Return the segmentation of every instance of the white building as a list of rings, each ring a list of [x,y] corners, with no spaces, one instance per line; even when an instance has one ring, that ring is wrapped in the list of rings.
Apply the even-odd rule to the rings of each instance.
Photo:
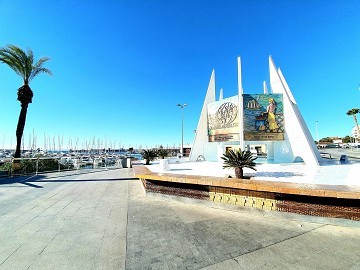
[[[296,102],[280,69],[276,67],[270,55],[269,60],[270,86],[269,91],[266,82],[263,83],[263,93],[254,95],[245,94],[242,86],[241,61],[238,56],[238,95],[224,98],[222,88],[217,101],[215,97],[215,70],[211,75],[209,84],[198,123],[193,145],[190,155],[190,160],[195,161],[199,159],[204,159],[210,161],[221,161],[221,157],[228,149],[233,148],[247,149],[251,152],[266,156],[268,162],[281,163],[287,163],[303,161],[308,165],[318,166],[322,158],[302,117]]]
[[[351,131],[351,137],[355,139],[356,142],[359,142],[360,140],[360,134],[358,132],[358,128],[355,126],[354,126]]]

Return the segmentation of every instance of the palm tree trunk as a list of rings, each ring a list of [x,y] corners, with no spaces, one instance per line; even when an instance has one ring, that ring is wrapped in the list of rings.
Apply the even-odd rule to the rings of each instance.
[[[16,158],[20,158],[21,156],[21,142],[25,125],[27,112],[28,104],[29,103],[21,103],[21,109],[18,121],[16,133],[16,141],[17,141],[15,154],[14,157]]]
[[[236,178],[242,179],[243,177],[243,168],[239,167],[236,167],[235,170],[235,174]]]

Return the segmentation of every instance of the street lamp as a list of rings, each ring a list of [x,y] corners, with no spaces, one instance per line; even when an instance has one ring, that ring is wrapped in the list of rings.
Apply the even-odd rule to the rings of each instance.
[[[176,106],[180,107],[182,112],[182,132],[181,130],[182,134],[181,148],[180,152],[182,158],[183,155],[183,133],[184,123],[183,125],[184,119],[184,115],[183,111],[184,107],[188,106],[187,105],[186,103],[184,104],[177,104]]]

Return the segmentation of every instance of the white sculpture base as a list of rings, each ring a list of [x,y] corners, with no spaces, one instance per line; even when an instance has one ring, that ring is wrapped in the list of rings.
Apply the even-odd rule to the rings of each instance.
[[[171,169],[169,165],[169,161],[166,159],[162,159],[161,161],[160,159],[159,166],[160,171],[170,171]]]

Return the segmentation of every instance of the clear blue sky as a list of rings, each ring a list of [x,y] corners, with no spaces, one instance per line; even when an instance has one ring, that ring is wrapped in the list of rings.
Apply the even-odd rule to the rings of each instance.
[[[224,98],[237,94],[237,75],[236,56],[242,56],[243,86],[245,93],[261,93],[263,80],[269,82],[268,56],[272,55],[276,65],[281,68],[312,134],[315,140],[315,122],[318,121],[319,137],[348,135],[354,124],[352,117],[346,115],[347,110],[360,107],[360,1],[264,1],[242,1],[238,0],[206,1],[183,0],[179,1],[139,1],[61,0],[55,1],[1,0],[0,5],[0,46],[14,44],[24,49],[31,48],[36,58],[47,56],[52,59],[45,65],[53,71],[53,76],[39,75],[30,85],[34,92],[33,103],[29,105],[24,137],[27,149],[29,134],[36,133],[38,147],[44,147],[43,138],[63,136],[65,147],[70,139],[74,142],[78,138],[80,144],[93,139],[122,146],[127,148],[131,146],[179,145],[181,141],[181,111],[175,104],[186,103],[184,127],[184,142],[192,143],[194,134],[211,73],[215,68],[217,97],[220,88],[224,88]],[[20,107],[16,94],[23,81],[5,65],[0,65],[0,147],[15,146],[15,133]]]

